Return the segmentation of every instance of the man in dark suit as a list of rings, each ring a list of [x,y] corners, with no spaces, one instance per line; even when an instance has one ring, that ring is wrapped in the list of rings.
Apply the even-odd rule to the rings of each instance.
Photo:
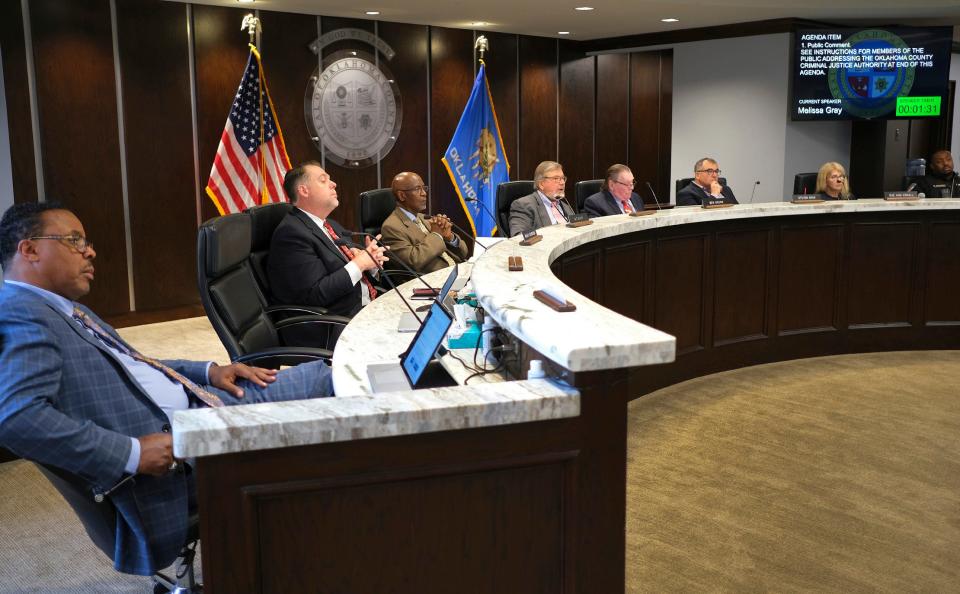
[[[315,305],[326,308],[330,314],[352,316],[377,295],[373,278],[368,272],[376,269],[385,261],[384,250],[369,238],[365,238],[366,248],[362,250],[351,246],[348,231],[328,217],[339,204],[335,183],[318,163],[311,160],[287,172],[284,181],[284,189],[291,202],[296,206],[279,224],[273,234],[267,267],[272,293],[281,304]]]
[[[468,246],[453,232],[452,223],[445,215],[435,214],[429,219],[425,219],[423,213],[427,206],[428,190],[419,174],[411,172],[401,172],[394,177],[390,186],[398,207],[384,221],[381,231],[384,245],[388,247],[392,257],[405,263],[411,268],[421,273],[429,273],[464,261],[468,256]]]
[[[535,191],[531,194],[520,198],[513,202],[510,209],[509,230],[512,236],[556,224],[565,223],[568,217],[573,214],[573,209],[564,201],[564,190],[566,179],[561,164],[553,161],[543,161],[537,167],[534,174]]]
[[[642,198],[632,191],[635,185],[635,178],[628,166],[621,164],[614,164],[608,168],[601,191],[588,197],[584,204],[584,211],[592,217],[606,216],[634,212],[643,210],[644,206]]]
[[[960,176],[955,172],[951,153],[946,150],[938,150],[931,155],[930,163],[926,175],[916,180],[918,192],[922,192],[928,198],[939,198],[960,197]]]
[[[706,201],[722,200],[726,204],[739,204],[729,186],[722,185],[719,180],[721,172],[717,161],[707,156],[697,161],[694,167],[695,176],[693,181],[683,188],[677,193],[676,202],[677,206],[701,205]]]
[[[51,203],[21,203],[9,208],[0,221],[0,257],[5,277],[0,292],[0,446],[52,469],[90,497],[103,496],[104,513],[117,517],[112,543],[97,542],[112,559],[118,571],[146,575],[170,565],[185,542],[193,483],[191,471],[173,459],[171,426],[174,411],[203,405],[216,406],[332,395],[331,371],[324,362],[307,363],[280,372],[235,364],[227,366],[182,360],[156,361],[140,354],[94,313],[74,301],[90,292],[96,253],[79,219],[71,212]]]

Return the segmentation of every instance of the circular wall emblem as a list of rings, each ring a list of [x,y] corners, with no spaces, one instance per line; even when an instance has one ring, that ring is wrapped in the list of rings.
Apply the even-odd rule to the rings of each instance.
[[[398,87],[388,69],[383,64],[375,65],[371,56],[363,52],[337,52],[326,60],[327,65],[322,72],[316,72],[308,84],[305,101],[307,124],[318,147],[325,152],[326,158],[342,166],[360,168],[375,164],[389,153],[395,143],[400,130],[402,118],[402,105]]]
[[[890,66],[903,59],[897,57],[899,52],[910,52],[909,45],[896,35],[884,30],[863,30],[846,39],[852,49],[859,53],[870,54],[874,53],[880,56],[890,56],[886,62],[879,62],[879,67],[866,62],[861,68],[829,68],[828,73],[828,84],[833,97],[841,100],[846,111],[863,118],[872,118],[886,114],[895,110],[897,95],[910,93],[915,77],[915,68],[907,66]]]

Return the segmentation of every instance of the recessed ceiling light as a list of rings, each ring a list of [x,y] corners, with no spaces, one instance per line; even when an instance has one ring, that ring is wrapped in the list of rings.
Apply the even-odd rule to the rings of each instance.
[[[236,0],[240,3],[252,3],[256,0]]]
[[[663,22],[668,23],[680,22],[679,21],[679,19],[675,18],[665,18],[660,20]]]
[[[580,7],[575,7],[575,10],[580,11],[593,11],[595,7],[587,6],[578,6]]]
[[[472,22],[471,21],[470,26],[481,27],[486,26],[490,23],[479,21],[477,22]]]
[[[380,15],[380,11],[366,11],[365,15],[369,15],[373,16],[376,15]]]
[[[558,31],[558,34],[561,35],[568,35],[571,33],[568,31]]]

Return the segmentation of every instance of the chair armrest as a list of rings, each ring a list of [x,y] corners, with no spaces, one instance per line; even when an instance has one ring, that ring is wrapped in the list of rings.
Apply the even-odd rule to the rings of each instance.
[[[326,315],[328,310],[324,307],[304,305],[270,305],[263,311],[274,320],[280,319],[286,316],[297,315]]]
[[[323,360],[329,363],[332,357],[332,351],[325,349],[306,347],[275,347],[254,353],[249,353],[236,358],[234,362],[263,367],[277,369],[281,366],[293,366],[310,361]]]

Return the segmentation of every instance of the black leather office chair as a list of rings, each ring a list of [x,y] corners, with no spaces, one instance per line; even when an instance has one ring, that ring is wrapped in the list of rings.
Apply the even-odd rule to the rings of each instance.
[[[816,189],[818,173],[816,172],[812,172],[808,173],[799,173],[795,175],[793,189],[793,194],[812,194],[816,193]]]
[[[510,237],[509,224],[510,209],[512,202],[519,198],[533,193],[534,189],[534,182],[531,180],[519,180],[500,183],[497,188],[496,199],[496,212],[498,228],[498,235],[505,237]]]
[[[383,223],[396,207],[396,202],[389,187],[365,191],[360,194],[360,231],[376,236],[380,231]]]
[[[688,178],[683,178],[676,180],[675,185],[675,190],[677,194],[686,186],[692,182],[695,178],[690,177]],[[722,186],[727,186],[727,181],[725,177],[721,177],[717,179]]]
[[[585,180],[577,182],[575,186],[576,207],[578,212],[582,212],[584,207],[585,202],[588,197],[599,192],[602,186],[604,179],[595,179],[593,180]]]
[[[60,469],[37,464],[38,468],[63,497],[74,511],[92,542],[112,561],[114,560],[116,525],[116,510],[108,498],[98,504],[94,499],[91,489],[80,479]],[[188,521],[187,538],[174,564],[174,575],[170,576],[160,572],[152,576],[155,594],[167,593],[190,594],[201,592],[203,587],[196,583],[193,563],[199,538],[199,521],[195,510],[189,510],[190,516]]]
[[[246,210],[251,220],[250,263],[255,279],[269,304],[274,302],[266,269],[273,232],[280,223],[294,207],[289,203],[283,202],[255,206]],[[317,313],[325,313],[325,310],[321,310]]]
[[[269,306],[255,279],[249,257],[252,235],[251,216],[247,213],[237,213],[211,219],[201,225],[198,235],[198,285],[202,303],[209,319],[232,360],[272,368],[320,359],[331,360],[332,347],[349,318],[329,315],[296,315],[304,312],[302,308],[282,306]],[[304,335],[304,328],[309,328],[310,346],[296,346]]]

